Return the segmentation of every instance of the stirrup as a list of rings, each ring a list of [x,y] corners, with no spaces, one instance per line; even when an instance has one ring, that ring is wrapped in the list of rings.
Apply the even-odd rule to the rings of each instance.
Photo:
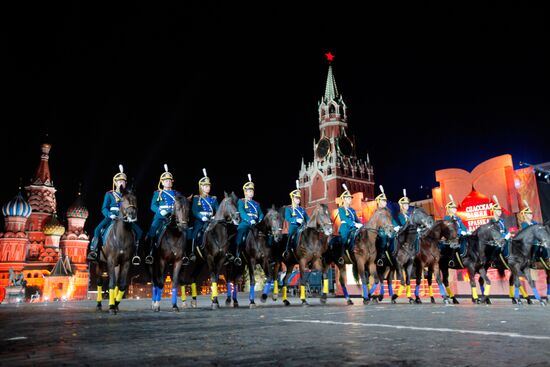
[[[98,251],[96,250],[94,251],[90,251],[88,255],[87,256],[87,260],[93,261],[97,260],[98,255]]]
[[[343,265],[345,264],[345,260],[343,256],[339,257],[337,261],[339,265]]]
[[[379,266],[383,266],[384,264],[384,262],[382,258],[379,258],[376,263],[378,267]]]
[[[145,261],[146,264],[151,265],[153,264],[154,260],[153,256],[150,254],[146,256]]]
[[[233,261],[236,266],[240,266],[242,265],[242,261],[240,257],[235,257],[235,259]]]
[[[132,264],[136,266],[140,265],[141,263],[141,259],[138,255],[134,255],[134,257],[132,259]]]
[[[282,253],[282,257],[285,258],[287,258],[289,256],[289,252],[290,251],[286,250]]]
[[[454,268],[455,263],[454,265],[454,260],[451,259],[450,261],[449,259],[448,266],[452,268],[453,266]]]
[[[192,262],[196,261],[196,256],[193,252],[188,258],[188,260]]]

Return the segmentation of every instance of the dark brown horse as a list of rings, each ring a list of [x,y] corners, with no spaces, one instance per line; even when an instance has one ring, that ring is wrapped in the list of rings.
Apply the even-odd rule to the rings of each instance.
[[[332,224],[327,204],[318,204],[313,211],[309,221],[303,230],[298,233],[298,242],[295,250],[290,251],[289,255],[282,260],[286,267],[286,274],[283,280],[282,289],[282,299],[285,306],[291,305],[287,298],[287,286],[289,278],[295,265],[299,265],[300,271],[300,297],[303,305],[308,305],[306,298],[305,285],[306,281],[305,276],[305,270],[310,263],[312,268],[323,273],[323,289],[321,299],[322,304],[326,302],[328,291],[328,276],[322,265],[322,257],[328,247],[328,238],[332,233]],[[281,261],[277,261],[274,268],[274,274],[278,274],[281,265]],[[274,285],[274,300],[276,296],[277,284]],[[280,253],[282,253],[283,246],[279,246]],[[276,258],[281,259],[280,254]]]
[[[438,220],[426,234],[421,237],[420,246],[420,250],[415,259],[416,280],[415,303],[422,303],[419,294],[419,289],[425,267],[428,271],[427,276],[427,280],[431,302],[435,303],[432,291],[432,275],[435,274],[437,284],[438,284],[441,296],[446,304],[451,303],[442,282],[439,265],[441,255],[439,247],[439,242],[445,242],[452,247],[458,247],[458,228],[456,222],[452,221]]]
[[[189,214],[189,200],[181,195],[177,195],[174,201],[174,208],[172,214],[168,220],[166,228],[161,234],[158,241],[158,255],[154,257],[154,262],[150,267],[153,283],[153,290],[152,309],[156,312],[160,311],[160,302],[164,286],[167,267],[172,264],[171,272],[172,286],[171,292],[172,298],[172,311],[179,311],[177,304],[177,296],[181,267],[187,264],[189,260],[186,254],[187,233]],[[186,292],[182,289],[182,295]]]
[[[395,259],[395,267],[398,279],[400,280],[402,286],[406,286],[406,295],[409,299],[409,303],[415,303],[411,295],[411,289],[410,287],[414,261],[420,249],[420,241],[422,234],[425,234],[434,224],[433,218],[426,213],[422,208],[415,208],[405,224],[398,233],[396,239],[396,245],[397,247]],[[397,294],[391,294],[392,292],[390,288],[390,296],[394,304],[399,295]],[[391,284],[391,277],[388,281],[388,288]]]
[[[261,222],[256,225],[252,226],[245,240],[243,252],[244,264],[239,266],[230,263],[227,267],[227,279],[233,283],[233,290],[231,298],[229,286],[226,302],[226,306],[230,304],[232,298],[234,307],[238,307],[238,281],[244,273],[248,273],[250,280],[250,292],[249,297],[250,303],[249,308],[255,308],[255,276],[254,272],[257,263],[260,265],[264,273],[267,278],[261,300],[265,302],[267,298],[270,286],[273,282],[274,277],[273,268],[273,256],[272,251],[274,244],[280,242],[282,238],[282,218],[279,212],[272,206],[268,211]],[[246,266],[246,272],[243,273],[243,266]]]
[[[137,200],[132,191],[123,190],[120,205],[120,209],[118,217],[113,220],[105,236],[104,246],[102,246],[101,252],[96,265],[95,271],[98,278],[97,288],[98,294],[96,310],[102,310],[101,300],[102,290],[101,274],[106,271],[109,277],[109,312],[115,314],[118,312],[118,306],[122,299],[126,290],[128,279],[128,273],[134,250],[134,245],[136,241],[134,232],[132,229],[132,223],[137,221]]]
[[[238,225],[240,220],[240,216],[237,209],[237,196],[233,193],[230,195],[224,192],[224,198],[221,202],[213,220],[209,224],[204,234],[204,245],[206,260],[209,269],[212,291],[212,308],[216,310],[219,306],[218,295],[218,282],[226,257],[230,244],[228,225]]]

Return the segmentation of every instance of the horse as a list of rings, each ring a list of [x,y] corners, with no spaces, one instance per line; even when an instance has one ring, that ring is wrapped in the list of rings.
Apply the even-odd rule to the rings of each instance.
[[[189,200],[185,197],[181,195],[176,195],[174,202],[174,208],[165,228],[160,234],[158,242],[158,253],[155,257],[150,269],[153,284],[152,309],[156,312],[160,311],[160,302],[162,295],[166,273],[168,265],[172,264],[171,274],[172,282],[171,297],[173,311],[179,311],[177,304],[177,293],[179,282],[181,267],[188,264],[189,260],[186,254],[187,233],[189,216]],[[181,293],[185,293],[184,286]]]
[[[391,231],[391,215],[387,209],[378,209],[364,226],[357,230],[355,236],[355,241],[354,250],[351,254],[347,249],[345,252],[345,256],[341,257],[341,249],[335,240],[340,236],[335,236],[328,242],[332,245],[323,256],[325,271],[327,271],[330,264],[335,264],[339,270],[339,282],[348,305],[353,305],[346,286],[344,277],[345,271],[345,266],[349,264],[353,265],[354,277],[358,284],[360,279],[365,286],[364,293],[365,305],[370,299],[367,285],[369,277],[365,271],[365,264],[369,264],[367,267],[372,263],[374,267],[370,270],[372,274],[376,273],[374,263],[376,256],[376,247],[375,245],[379,230]],[[359,276],[362,272],[365,278]],[[339,245],[344,247],[344,244]]]
[[[412,212],[404,226],[399,231],[396,237],[396,255],[394,259],[395,268],[401,287],[406,286],[406,295],[411,305],[415,300],[411,297],[411,291],[410,286],[414,260],[420,249],[420,239],[423,233],[424,235],[434,224],[433,218],[426,213],[422,208],[415,208]],[[392,282],[391,276],[388,280],[388,286],[392,302],[396,304],[396,300],[399,296],[400,291],[396,294],[392,294],[391,284]],[[405,279],[402,278],[405,273]]]
[[[280,242],[282,238],[282,218],[280,214],[273,205],[268,211],[261,222],[256,225],[252,226],[246,237],[243,250],[243,256],[244,260],[250,280],[249,308],[256,308],[254,291],[255,285],[255,279],[254,272],[256,264],[260,264],[267,278],[261,298],[262,303],[266,303],[270,287],[274,280],[273,269],[273,261],[272,248],[274,244]],[[238,292],[237,279],[243,275],[243,266],[231,265],[227,267],[228,281],[232,280],[233,286],[232,298],[230,295],[230,290],[229,286],[226,302],[226,306],[230,304],[232,299],[234,307],[238,307],[238,301],[237,296]]]
[[[467,269],[469,277],[473,303],[483,303],[490,304],[492,303],[489,297],[491,282],[487,275],[487,271],[490,266],[490,258],[489,254],[502,246],[503,240],[498,224],[494,223],[488,223],[479,227],[470,235],[465,235],[465,240],[467,241],[465,255],[463,256],[457,251],[448,247],[441,251],[440,266],[444,285],[454,305],[460,303],[452,293],[449,287],[449,269]],[[475,276],[477,272],[480,276],[480,287],[483,286],[482,297],[478,298]]]
[[[237,207],[237,203],[238,199],[234,193],[230,195],[224,192],[224,198],[221,202],[217,211],[213,219],[209,224],[204,234],[203,240],[206,259],[210,275],[212,291],[211,300],[212,298],[212,309],[219,309],[218,292],[218,280],[222,270],[230,244],[230,239],[228,227],[231,224],[238,225],[240,221],[240,216]]]
[[[322,256],[327,251],[328,245],[328,238],[332,233],[332,223],[327,204],[317,204],[307,224],[298,234],[298,239],[296,249],[289,252],[288,256],[282,257],[283,246],[281,246],[283,241],[279,241],[278,252],[275,256],[274,274],[277,276],[282,262],[286,267],[286,273],[282,283],[282,299],[285,306],[291,305],[287,298],[287,286],[289,278],[295,265],[299,265],[300,271],[300,298],[304,307],[308,305],[306,297],[305,286],[306,282],[305,275],[305,268],[311,263],[313,268],[317,271],[322,271],[323,275],[323,288],[320,300],[322,304],[326,303],[328,292],[328,277],[326,272],[322,265]],[[275,301],[278,289],[277,281],[275,281],[274,288],[274,299]]]
[[[531,261],[531,247],[534,242],[539,242],[541,246],[547,248],[550,243],[550,231],[547,226],[540,224],[534,224],[522,230],[512,239],[510,255],[508,261],[508,265],[510,269],[510,285],[513,284],[516,290],[520,290],[524,297],[529,301],[529,297],[523,289],[520,283],[520,278],[523,274],[532,290],[536,299],[545,307],[547,301],[542,299],[530,274],[530,268],[534,266]],[[547,277],[547,284],[550,284],[549,265],[546,261],[543,266],[545,268]],[[514,297],[518,304],[522,303],[517,291]]]
[[[427,280],[431,302],[435,303],[432,291],[432,275],[435,274],[436,280],[440,290],[441,295],[445,304],[450,304],[449,298],[442,283],[439,265],[440,256],[439,242],[444,238],[447,243],[452,247],[458,247],[458,228],[456,222],[452,221],[439,220],[421,237],[420,244],[420,250],[415,259],[414,264],[416,272],[416,276],[415,303],[419,304],[422,303],[419,294],[420,283],[422,279],[422,275],[425,267],[428,267]]]
[[[98,293],[96,310],[101,311],[102,307],[101,303],[102,297],[102,283],[101,274],[106,270],[109,277],[109,312],[114,315],[119,311],[118,306],[121,301],[126,290],[128,279],[128,273],[134,250],[134,245],[136,241],[134,232],[132,229],[132,223],[137,221],[137,200],[135,194],[130,190],[123,190],[120,205],[120,209],[119,213],[107,230],[102,248],[96,264],[95,269],[97,280],[97,289]]]

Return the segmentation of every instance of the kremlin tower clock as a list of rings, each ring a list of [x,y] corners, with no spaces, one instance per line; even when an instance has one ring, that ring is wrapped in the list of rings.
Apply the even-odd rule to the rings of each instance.
[[[356,152],[355,139],[347,135],[348,119],[348,108],[337,88],[333,72],[332,63],[334,57],[330,52],[326,54],[329,63],[328,73],[325,92],[318,105],[320,137],[313,142],[314,160],[306,165],[302,159],[299,175],[300,188],[302,195],[302,204],[309,214],[318,203],[327,204],[331,213],[337,206],[335,199],[344,191],[342,186],[344,182],[352,193],[362,193],[364,199],[374,199],[374,187],[373,168],[369,160],[368,153],[366,160],[358,158]]]

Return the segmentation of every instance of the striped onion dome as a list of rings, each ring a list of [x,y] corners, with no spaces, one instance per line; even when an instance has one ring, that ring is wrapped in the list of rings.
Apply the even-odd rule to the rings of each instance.
[[[61,236],[63,235],[65,231],[65,227],[60,223],[57,217],[56,213],[54,213],[46,222],[43,227],[42,232],[46,235],[52,235]]]
[[[79,192],[77,199],[73,202],[74,203],[68,207],[66,214],[67,218],[80,218],[85,219],[87,218],[89,213],[87,208],[85,207],[81,196]]]
[[[2,207],[2,212],[4,216],[9,217],[13,217],[17,216],[24,217],[28,218],[32,213],[32,209],[31,205],[27,203],[20,191],[14,198]]]

